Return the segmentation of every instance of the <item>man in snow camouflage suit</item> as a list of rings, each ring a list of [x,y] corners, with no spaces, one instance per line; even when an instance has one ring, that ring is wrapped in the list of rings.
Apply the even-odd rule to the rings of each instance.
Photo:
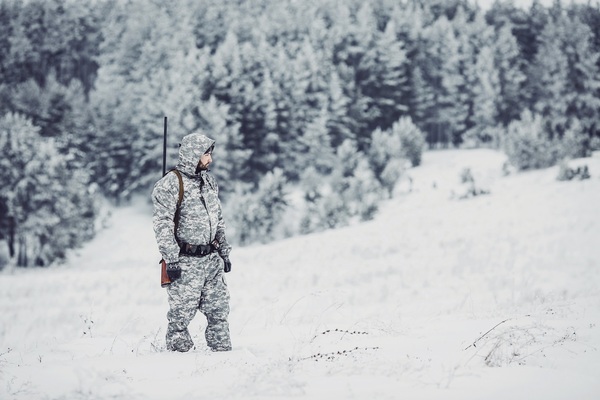
[[[193,133],[184,137],[180,145],[178,163],[176,169],[180,171],[183,182],[183,198],[180,206],[178,228],[174,234],[174,221],[179,195],[179,179],[174,172],[168,173],[155,184],[152,194],[153,206],[153,226],[159,249],[167,265],[167,273],[172,282],[167,288],[170,309],[167,314],[168,322],[166,337],[167,350],[185,352],[191,349],[194,344],[187,328],[198,309],[207,317],[205,336],[207,344],[213,351],[227,351],[231,349],[228,319],[230,297],[224,275],[224,268],[231,269],[229,254],[232,248],[227,242],[216,180],[208,171],[208,167],[212,160],[212,152],[215,141],[199,133]]]

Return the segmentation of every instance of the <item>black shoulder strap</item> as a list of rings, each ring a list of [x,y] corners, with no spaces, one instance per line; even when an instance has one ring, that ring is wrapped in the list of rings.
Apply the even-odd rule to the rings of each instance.
[[[183,182],[181,174],[177,169],[172,169],[171,171],[175,173],[178,178],[179,184],[179,189],[177,205],[175,214],[174,219],[174,231],[176,238],[177,236],[177,231],[179,223],[180,213],[180,208],[182,203],[184,191],[183,190]]]

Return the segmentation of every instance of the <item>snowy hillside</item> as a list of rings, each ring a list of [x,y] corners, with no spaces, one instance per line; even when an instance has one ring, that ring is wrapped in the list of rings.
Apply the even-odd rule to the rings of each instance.
[[[106,229],[62,266],[45,269],[8,271],[0,274],[0,399],[401,399],[597,399],[600,395],[600,174],[600,155],[572,163],[589,165],[591,180],[557,182],[558,168],[502,176],[503,155],[490,150],[425,152],[423,166],[410,171],[412,186],[403,180],[394,198],[386,203],[374,221],[338,230],[284,240],[268,245],[236,248],[232,254],[233,270],[227,277],[232,297],[231,330],[234,349],[231,353],[210,353],[203,342],[204,317],[199,314],[190,326],[197,348],[182,355],[164,351],[167,303],[165,290],[159,287],[158,254],[151,229],[151,208],[142,201],[113,210]],[[460,172],[470,166],[477,185],[491,194],[461,200]]]

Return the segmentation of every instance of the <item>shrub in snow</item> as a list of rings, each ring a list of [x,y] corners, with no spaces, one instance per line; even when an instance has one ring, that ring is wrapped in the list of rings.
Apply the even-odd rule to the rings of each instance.
[[[369,163],[358,149],[354,141],[346,140],[337,150],[335,166],[331,174],[326,176],[318,173],[314,168],[307,168],[304,172],[302,179],[305,191],[306,209],[300,225],[301,234],[347,225],[353,220],[367,221],[373,218],[378,209],[378,205],[381,200],[383,189],[381,185],[370,168]]]
[[[544,130],[542,117],[538,115],[533,115],[530,111],[526,110],[521,116],[521,120],[514,121],[509,124],[504,140],[504,149],[511,164],[520,170],[534,169],[547,167],[553,165],[557,161],[555,151],[555,147]]]
[[[406,116],[400,118],[392,127],[392,134],[400,137],[403,156],[410,161],[413,167],[415,167],[421,164],[422,154],[425,148],[425,138],[424,134],[412,121],[410,117]]]
[[[581,180],[589,179],[591,176],[587,165],[579,166],[576,168],[571,168],[566,161],[562,161],[559,167],[559,172],[556,180],[562,181],[566,181],[574,179]]]
[[[382,192],[382,188],[369,167],[368,163],[365,159],[361,159],[358,163],[356,171],[352,177],[343,178],[338,182],[334,181],[333,185],[334,193],[340,193],[342,199],[348,210],[350,216],[358,216],[362,222],[373,219],[378,210]],[[339,192],[335,189],[342,190]]]
[[[464,168],[460,174],[460,178],[461,186],[457,193],[453,191],[451,196],[460,199],[466,199],[477,196],[489,194],[489,190],[483,189],[477,184],[472,172],[470,168]]]
[[[502,175],[504,176],[508,176],[518,171],[516,169],[509,161],[505,161],[502,166]]]
[[[582,131],[580,124],[575,120],[572,127],[565,132],[560,141],[559,144],[561,152],[563,158],[577,158],[588,157],[591,155],[590,140],[586,133]]]
[[[233,241],[242,245],[258,242],[264,243],[279,238],[277,234],[287,208],[287,204],[285,188],[286,180],[281,169],[275,169],[274,171],[266,174],[260,182],[256,190],[248,192],[238,186],[237,193],[231,199],[227,206],[227,223],[233,228],[227,232]]]
[[[326,197],[322,196],[310,202],[308,202],[303,216],[300,222],[300,233],[304,234],[347,225],[349,221],[349,215],[342,200],[339,196],[330,195]]]
[[[382,186],[387,192],[388,196],[391,198],[398,182],[399,182],[405,170],[405,164],[403,159],[391,159],[387,164],[379,176],[379,180]],[[407,179],[411,179],[409,176]]]
[[[485,365],[489,367],[503,367],[513,364],[523,365],[536,362],[536,358],[546,358],[545,352],[551,352],[553,347],[560,347],[569,342],[577,341],[577,333],[573,327],[558,329],[538,321],[532,321],[528,317],[520,320],[513,318],[502,321],[476,340],[464,350],[471,349],[475,352],[474,356],[481,357]]]
[[[518,121],[513,121],[508,127],[502,144],[511,164],[520,170],[524,170],[551,167],[564,158],[570,158],[585,157],[590,155],[589,139],[585,133],[581,131],[579,124],[575,121],[572,125],[561,137],[551,138],[546,130],[543,118],[539,115],[533,115],[530,111],[526,110]]]
[[[301,177],[301,185],[303,186],[305,207],[303,215],[300,221],[300,233],[304,234],[347,224],[348,217],[344,210],[344,204],[339,196],[333,196],[328,177],[319,173],[315,167],[309,166],[304,171]]]
[[[402,143],[400,135],[395,135],[389,131],[384,131],[378,129],[373,132],[370,147],[368,151],[369,162],[375,176],[387,191],[389,197],[391,197],[395,186],[402,174],[404,170],[405,159],[402,150]]]
[[[420,165],[423,152],[425,148],[425,141],[423,132],[413,123],[410,117],[401,117],[389,130],[383,131],[377,128],[372,134],[370,147],[367,153],[371,168],[375,176],[391,197],[394,187],[404,172],[406,163],[410,162],[413,167]]]

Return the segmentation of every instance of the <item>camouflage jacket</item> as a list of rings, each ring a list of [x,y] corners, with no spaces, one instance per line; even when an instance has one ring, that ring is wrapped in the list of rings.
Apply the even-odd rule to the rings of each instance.
[[[228,256],[231,248],[226,239],[221,205],[218,195],[218,186],[214,177],[206,171],[196,172],[196,168],[201,156],[216,142],[199,133],[194,133],[184,137],[179,150],[179,160],[176,168],[181,172],[184,192],[180,210],[180,216],[177,235],[179,241],[195,245],[209,244],[216,238],[220,245],[219,253],[223,256]],[[174,234],[174,216],[176,211],[179,194],[179,181],[175,173],[171,172],[167,174],[156,183],[152,192],[153,210],[153,226],[160,253],[165,261],[169,263],[178,261],[180,249]]]

